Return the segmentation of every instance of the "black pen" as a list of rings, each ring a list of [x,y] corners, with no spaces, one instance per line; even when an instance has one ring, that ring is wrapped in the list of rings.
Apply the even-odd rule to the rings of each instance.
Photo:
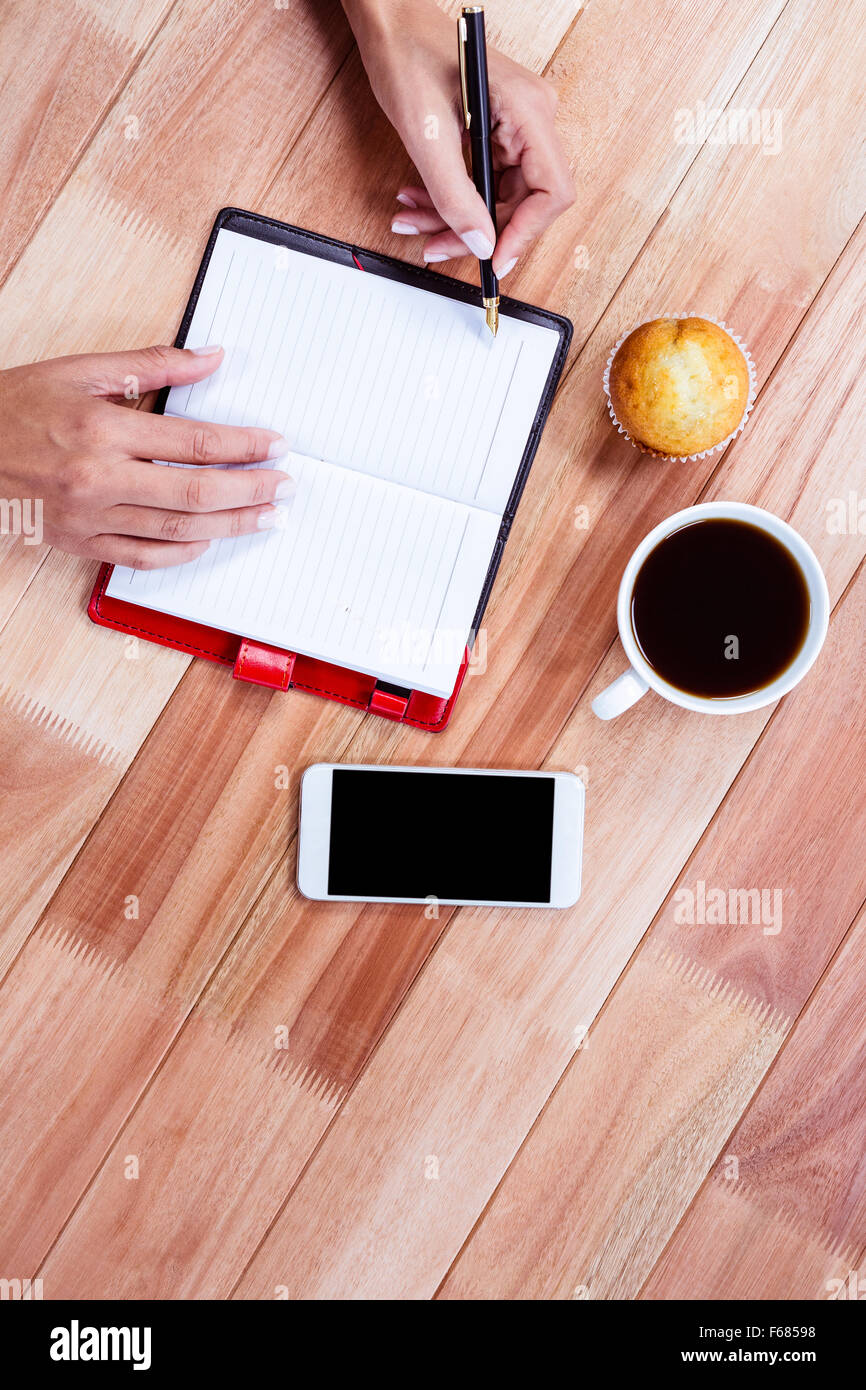
[[[484,14],[482,6],[463,7],[458,23],[458,51],[464,121],[470,138],[472,176],[477,190],[487,206],[496,233],[495,189],[491,141],[491,124]],[[491,259],[479,261],[482,297],[488,327],[495,336],[498,330],[499,312],[499,283],[493,271]]]

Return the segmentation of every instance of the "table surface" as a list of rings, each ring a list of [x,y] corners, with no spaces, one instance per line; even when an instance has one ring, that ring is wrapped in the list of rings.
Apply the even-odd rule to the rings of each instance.
[[[486,660],[467,682],[449,729],[436,737],[300,693],[276,694],[232,680],[224,669],[93,626],[84,613],[95,565],[5,538],[0,580],[0,684],[4,787],[0,1017],[4,1276],[43,1278],[44,1297],[826,1297],[865,1257],[863,973],[866,935],[863,649],[866,529],[862,423],[866,402],[863,23],[856,0],[587,0],[502,0],[487,11],[494,41],[560,86],[560,122],[576,174],[577,202],[514,272],[508,291],[571,316],[575,340],[486,617]],[[171,340],[216,209],[237,204],[389,253],[420,257],[388,228],[409,162],[375,104],[338,5],[194,0],[80,0],[73,6],[4,6],[0,122],[7,159],[0,245],[5,362]],[[317,759],[576,769],[588,787],[583,898],[567,912],[308,904],[294,888],[298,776]],[[734,719],[696,716],[650,696],[611,725],[592,716],[590,699],[625,666],[615,627],[615,590],[628,553],[653,524],[680,507],[718,497],[754,502],[790,520],[812,544],[827,573],[833,615],[824,654],[800,687],[780,703]],[[752,349],[760,391],[747,429],[725,453],[681,466],[640,457],[607,421],[600,378],[613,342],[640,320],[673,311],[723,318]],[[761,923],[683,924],[680,893],[780,890],[781,931]]]

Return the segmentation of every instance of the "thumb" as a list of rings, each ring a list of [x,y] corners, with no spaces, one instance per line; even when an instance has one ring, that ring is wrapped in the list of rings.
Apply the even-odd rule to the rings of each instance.
[[[90,354],[71,359],[77,374],[91,394],[100,396],[121,395],[130,399],[168,386],[192,384],[211,374],[223,361],[223,350],[220,346],[186,349],[158,345],[135,350],[114,353]]]
[[[419,141],[411,153],[422,180],[438,213],[463,242],[469,252],[479,259],[489,259],[493,253],[495,242],[495,229],[489,212],[466,170],[460,135],[450,113],[448,120],[439,120],[436,138]]]

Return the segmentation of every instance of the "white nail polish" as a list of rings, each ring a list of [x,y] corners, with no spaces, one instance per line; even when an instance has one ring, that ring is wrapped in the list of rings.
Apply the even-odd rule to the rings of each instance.
[[[517,257],[515,257],[510,259],[506,262],[497,270],[494,269],[498,279],[502,279],[506,275],[513,269],[517,262]]]
[[[295,480],[291,478],[287,478],[277,486],[274,496],[274,500],[286,500],[294,496],[297,490],[297,484]]]
[[[396,199],[398,202],[411,209],[417,209],[418,205],[409,195],[401,193],[396,195]]]
[[[257,527],[262,530],[271,529],[275,527],[277,523],[277,512],[274,507],[268,512],[264,512],[260,514],[257,520]]]
[[[281,437],[273,441],[269,446],[266,457],[270,460],[280,458],[286,455],[289,451],[289,446],[288,441]]]
[[[437,263],[445,261],[449,259],[449,257],[446,253],[436,252],[425,252],[423,258],[426,263]]]
[[[494,245],[480,230],[474,229],[462,234],[461,238],[471,253],[480,260],[490,259],[494,250]]]
[[[194,347],[188,349],[193,355],[204,356],[215,355],[222,351],[221,345],[208,345],[204,346]]]
[[[418,234],[418,227],[408,222],[398,219],[392,222],[391,227],[392,232],[400,234],[414,235]]]

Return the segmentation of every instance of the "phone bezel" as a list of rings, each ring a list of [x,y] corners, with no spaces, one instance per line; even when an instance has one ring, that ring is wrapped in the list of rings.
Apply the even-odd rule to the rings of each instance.
[[[506,900],[440,898],[435,900],[443,905],[533,908],[562,908],[573,906],[580,896],[585,791],[583,782],[573,773],[552,770],[530,771],[510,769],[421,767],[361,764],[317,763],[306,769],[301,780],[297,876],[298,889],[303,896],[314,901],[331,901],[429,904],[430,898],[376,897],[331,894],[327,891],[330,849],[330,832],[332,773],[334,769],[365,771],[385,771],[415,775],[443,773],[457,777],[476,774],[516,777],[552,777],[555,783],[552,839],[551,900],[543,903]]]

